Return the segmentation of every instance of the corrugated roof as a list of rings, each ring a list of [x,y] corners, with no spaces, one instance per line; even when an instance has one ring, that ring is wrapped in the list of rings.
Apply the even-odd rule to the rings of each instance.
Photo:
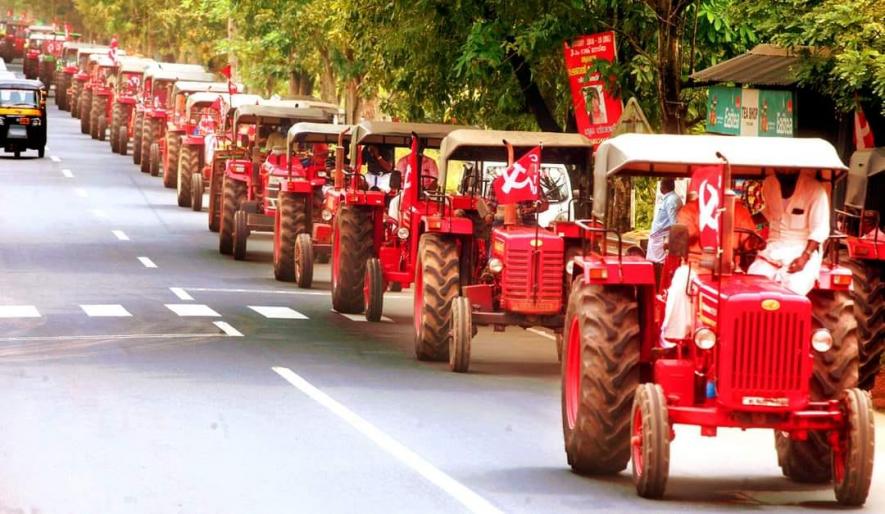
[[[742,85],[787,86],[795,84],[797,80],[798,61],[802,58],[797,51],[783,48],[774,45],[762,44],[755,47],[748,52],[692,74],[690,78],[697,85],[726,82],[732,82]]]

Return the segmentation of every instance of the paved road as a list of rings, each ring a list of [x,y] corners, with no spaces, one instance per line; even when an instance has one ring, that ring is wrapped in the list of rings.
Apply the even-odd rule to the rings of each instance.
[[[319,266],[317,288],[307,292],[272,280],[269,237],[252,237],[248,262],[235,262],[216,253],[217,239],[205,227],[205,215],[178,208],[171,192],[103,144],[80,134],[77,122],[53,107],[50,114],[50,142],[46,160],[0,158],[0,417],[0,513],[92,513],[489,512],[512,512],[818,510],[835,508],[830,488],[799,486],[779,476],[770,432],[723,431],[716,439],[701,438],[695,429],[677,429],[667,500],[652,502],[636,498],[628,472],[607,480],[580,477],[567,470],[560,431],[558,366],[552,340],[517,330],[495,335],[482,331],[476,340],[471,375],[451,375],[443,365],[418,363],[412,358],[408,292],[388,296],[385,312],[390,322],[371,325],[330,312],[327,266]],[[885,512],[884,443],[867,511]],[[885,442],[885,419],[879,415],[879,440]]]

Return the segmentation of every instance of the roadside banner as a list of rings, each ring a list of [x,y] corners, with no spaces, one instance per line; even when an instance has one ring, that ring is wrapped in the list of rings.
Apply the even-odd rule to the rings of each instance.
[[[706,132],[728,135],[779,137],[794,137],[796,114],[794,107],[792,91],[770,90],[721,86],[712,86],[708,88]]]
[[[592,72],[592,65],[598,58],[612,63],[616,58],[615,33],[613,31],[581,36],[573,40],[572,44],[564,42],[564,51],[566,70],[569,78],[578,130],[595,145],[610,137],[621,115],[622,105],[620,98],[613,97],[606,89],[605,82],[598,72]]]

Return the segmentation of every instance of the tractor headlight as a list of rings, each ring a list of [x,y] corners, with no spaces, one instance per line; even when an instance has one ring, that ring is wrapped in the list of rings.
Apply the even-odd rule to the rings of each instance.
[[[409,238],[410,232],[408,228],[404,227],[400,227],[397,231],[397,237],[402,240],[405,240]]]
[[[694,335],[694,341],[697,347],[702,350],[710,350],[716,345],[716,335],[710,328],[699,328]]]
[[[504,263],[499,259],[494,257],[488,260],[488,267],[491,272],[495,274],[498,274],[502,272],[504,268]]]
[[[323,209],[321,213],[321,216],[322,220],[327,222],[331,221],[333,216],[332,212],[328,209]]]
[[[812,335],[811,341],[813,349],[822,353],[828,351],[832,346],[833,342],[833,338],[829,330],[821,328],[814,331]]]

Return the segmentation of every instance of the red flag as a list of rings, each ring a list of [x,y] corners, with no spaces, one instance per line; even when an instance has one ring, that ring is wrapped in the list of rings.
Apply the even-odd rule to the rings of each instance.
[[[721,223],[720,208],[722,204],[723,192],[722,183],[723,165],[696,167],[693,171],[691,182],[691,190],[698,194],[698,225],[701,246],[705,248],[717,248],[719,244]]]
[[[874,147],[875,143],[873,134],[859,103],[856,107],[854,115],[854,135],[856,150],[861,150]]]
[[[494,179],[493,184],[497,200],[501,204],[505,204],[537,200],[540,195],[539,186],[541,155],[541,146],[537,146],[522,156],[510,166],[505,169],[503,173]]]
[[[110,46],[108,53],[108,56],[113,63],[117,63],[117,49],[119,45],[116,36],[114,36],[111,41]]]
[[[221,74],[229,80],[231,79],[231,71],[232,69],[230,64],[228,64],[223,68],[221,70]]]
[[[414,205],[419,197],[418,190],[421,186],[418,182],[417,178],[418,172],[418,150],[419,152],[418,138],[413,135],[411,143],[411,153],[407,158],[407,163],[403,178],[403,191],[400,208],[400,212],[405,213],[406,218],[413,204]]]

